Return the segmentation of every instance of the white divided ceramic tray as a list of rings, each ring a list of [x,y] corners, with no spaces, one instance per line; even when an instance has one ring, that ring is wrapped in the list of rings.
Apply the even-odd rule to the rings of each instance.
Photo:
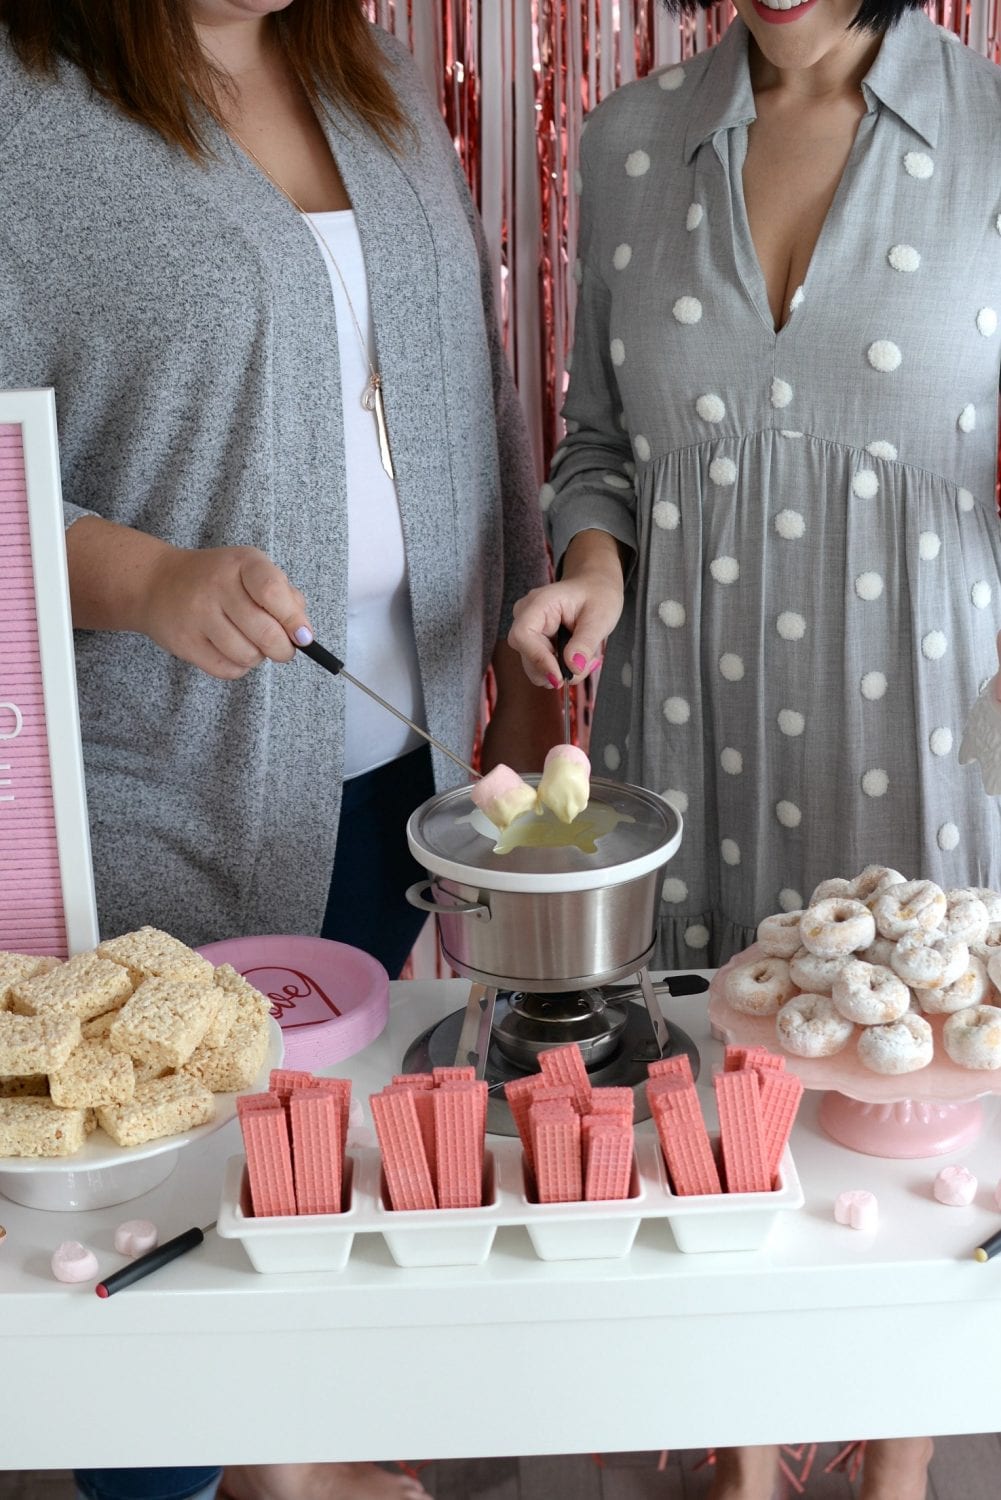
[[[527,1193],[519,1141],[492,1138],[485,1156],[482,1208],[397,1212],[385,1207],[378,1151],[361,1147],[349,1153],[345,1197],[348,1206],[342,1214],[257,1218],[250,1216],[243,1155],[228,1161],[217,1224],[218,1235],[241,1240],[254,1268],[260,1272],[333,1271],[346,1267],[356,1235],[381,1233],[396,1264],[406,1267],[436,1267],[481,1264],[488,1258],[498,1227],[524,1225],[538,1258],[549,1261],[622,1258],[628,1255],[643,1219],[667,1219],[677,1249],[684,1252],[750,1250],[762,1247],[782,1211],[799,1208],[805,1199],[788,1147],[780,1164],[779,1187],[773,1192],[679,1197],[671,1192],[656,1135],[637,1134],[630,1196],[623,1200],[545,1204],[534,1203]]]

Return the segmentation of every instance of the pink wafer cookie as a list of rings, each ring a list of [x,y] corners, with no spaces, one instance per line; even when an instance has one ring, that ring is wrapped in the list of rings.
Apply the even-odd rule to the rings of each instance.
[[[289,1099],[289,1114],[292,1136],[294,1180],[297,1209],[300,1214],[338,1214],[342,1208],[342,1157],[338,1103],[333,1093],[321,1090],[294,1090]]]
[[[269,1092],[238,1096],[236,1101],[237,1115],[241,1118],[245,1114],[258,1110],[273,1110],[277,1104],[280,1108],[281,1102],[277,1096]]]
[[[460,1084],[454,1087],[442,1086],[432,1093],[437,1154],[438,1206],[443,1209],[480,1207],[482,1200],[483,1153],[486,1101],[474,1084],[467,1086]],[[481,1080],[481,1087],[485,1095],[487,1084]]]
[[[580,1048],[574,1042],[565,1046],[546,1050],[539,1054],[539,1063],[542,1074],[550,1084],[570,1084],[573,1088],[578,1112],[582,1114],[589,1112],[592,1090],[592,1085],[585,1066]]]
[[[780,1161],[793,1125],[804,1090],[803,1084],[797,1075],[783,1071],[769,1069],[759,1073],[759,1094],[767,1163],[771,1181],[774,1184]]]
[[[271,1070],[269,1077],[269,1091],[278,1098],[282,1104],[286,1105],[291,1094],[295,1090],[310,1086],[313,1080],[313,1076],[309,1071],[276,1068]]]
[[[399,1211],[435,1208],[436,1203],[430,1169],[426,1157],[415,1104],[416,1090],[401,1089],[370,1096],[370,1106],[380,1146],[387,1191],[392,1208]]]
[[[633,1152],[633,1133],[631,1125],[622,1125],[610,1117],[592,1115],[582,1120],[582,1132],[584,1147],[584,1198],[589,1201],[601,1201],[627,1198],[629,1191]]]
[[[413,1099],[425,1156],[437,1200],[437,1161],[433,1098],[434,1088],[414,1088],[407,1084],[394,1083],[383,1090],[383,1094],[400,1093],[409,1093]]]
[[[764,1136],[758,1075],[751,1071],[717,1074],[713,1081],[717,1100],[723,1161],[727,1192],[759,1192],[772,1190],[772,1179]]]
[[[592,1089],[590,1114],[613,1113],[627,1114],[630,1120],[634,1119],[635,1098],[632,1088],[625,1086],[605,1086]]]
[[[715,1194],[721,1193],[722,1189],[716,1164],[704,1122],[701,1117],[696,1120],[673,1118],[657,1122],[662,1149],[674,1192],[680,1196]]]
[[[400,1086],[423,1090],[430,1090],[435,1086],[433,1075],[429,1073],[417,1073],[415,1074],[401,1074],[393,1075],[391,1081],[394,1086]]]
[[[679,1076],[689,1083],[694,1084],[694,1077],[692,1071],[690,1059],[687,1053],[682,1052],[668,1057],[655,1060],[648,1065],[648,1078]]]
[[[539,1203],[581,1201],[583,1191],[581,1163],[581,1120],[573,1105],[565,1101],[545,1101],[531,1105],[530,1113],[537,1192]]]
[[[446,1082],[463,1081],[476,1081],[476,1069],[471,1066],[440,1066],[433,1069],[432,1077],[434,1086],[437,1087]]]
[[[731,1044],[725,1046],[723,1072],[739,1071],[744,1070],[748,1048]]]
[[[651,1112],[656,1120],[663,1111],[675,1116],[690,1120],[701,1120],[702,1114],[697,1092],[694,1085],[687,1083],[681,1077],[648,1079],[645,1087]]]
[[[252,1207],[255,1218],[296,1214],[296,1207],[288,1126],[285,1110],[277,1098],[273,1098],[269,1108],[259,1104],[244,1107],[239,1113],[239,1121],[244,1143]]]
[[[521,1144],[526,1163],[529,1168],[533,1168],[533,1153],[529,1114],[531,1104],[538,1088],[545,1086],[545,1081],[540,1074],[533,1074],[510,1081],[504,1085],[504,1091]]]
[[[350,1115],[352,1085],[349,1079],[338,1078],[312,1077],[310,1086],[315,1089],[330,1094],[335,1100],[337,1108],[341,1158],[344,1154]]]

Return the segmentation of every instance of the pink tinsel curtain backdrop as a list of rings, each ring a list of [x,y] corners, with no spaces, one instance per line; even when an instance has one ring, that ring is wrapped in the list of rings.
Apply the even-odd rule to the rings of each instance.
[[[364,0],[368,15],[412,49],[447,122],[479,206],[493,254],[507,348],[528,419],[540,477],[560,436],[558,413],[566,378],[565,357],[572,340],[574,285],[571,253],[576,237],[576,203],[573,181],[582,118],[611,90],[655,68],[685,59],[716,42],[734,13],[728,0],[722,0],[694,17],[672,18],[658,0]],[[985,56],[1001,63],[1001,0],[934,0],[927,7],[930,16]]]

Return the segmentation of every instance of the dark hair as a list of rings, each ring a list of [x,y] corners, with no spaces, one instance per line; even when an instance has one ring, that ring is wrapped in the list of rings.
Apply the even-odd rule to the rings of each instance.
[[[206,57],[200,46],[187,0],[0,0],[0,18],[21,61],[32,72],[52,74],[61,57],[78,66],[96,90],[132,118],[144,123],[197,159],[208,154],[201,121],[204,113],[220,121],[219,99],[228,82]],[[405,121],[383,66],[378,44],[357,0],[297,0],[286,9],[267,18],[314,106],[323,95],[355,114],[390,146],[397,142]]]
[[[853,28],[879,34],[889,29],[909,10],[923,8],[924,0],[863,0],[851,24]],[[674,14],[694,14],[699,9],[709,10],[718,0],[661,0],[666,8]]]

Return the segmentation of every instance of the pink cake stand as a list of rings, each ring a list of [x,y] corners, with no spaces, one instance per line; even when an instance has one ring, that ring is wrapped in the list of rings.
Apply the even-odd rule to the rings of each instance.
[[[309,935],[266,935],[236,938],[202,946],[198,951],[214,965],[228,963],[272,1001],[271,1013],[282,1029],[285,1067],[309,1071],[333,1065],[359,1052],[381,1034],[389,1015],[389,981],[385,969],[373,957],[351,946]]]
[[[898,1159],[924,1158],[945,1154],[970,1143],[978,1136],[984,1119],[980,1097],[1001,1093],[1001,1072],[979,1072],[960,1068],[946,1055],[941,1036],[945,1016],[928,1016],[934,1034],[935,1054],[932,1063],[922,1070],[902,1076],[879,1075],[862,1067],[852,1041],[839,1053],[827,1058],[805,1059],[785,1054],[788,1069],[796,1072],[806,1088],[825,1091],[818,1115],[821,1126],[832,1139],[863,1154]],[[724,998],[724,977],[732,967],[763,955],[755,944],[722,967],[709,984],[709,1014],[713,1036],[725,1043],[744,1046],[761,1045],[780,1053],[773,1017],[751,1017],[734,1010]]]

